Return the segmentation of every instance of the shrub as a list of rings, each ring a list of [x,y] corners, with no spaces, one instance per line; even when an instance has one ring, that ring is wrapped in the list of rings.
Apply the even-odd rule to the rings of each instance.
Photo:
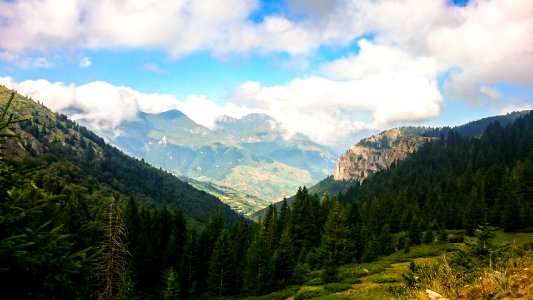
[[[335,293],[347,290],[351,288],[352,286],[352,284],[346,283],[330,283],[326,285],[325,284],[324,289],[332,293]]]

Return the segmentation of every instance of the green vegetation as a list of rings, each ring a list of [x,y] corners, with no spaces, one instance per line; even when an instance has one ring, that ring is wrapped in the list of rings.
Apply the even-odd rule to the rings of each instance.
[[[452,131],[444,138],[427,144],[405,161],[354,186],[338,196],[316,195],[304,187],[299,188],[291,204],[285,200],[279,208],[272,204],[255,224],[240,218],[213,197],[198,191],[169,174],[126,156],[80,126],[23,97],[15,96],[12,119],[0,119],[0,125],[21,118],[29,121],[4,126],[2,134],[20,136],[3,140],[5,159],[0,162],[0,268],[0,298],[69,298],[142,299],[148,298],[179,299],[217,298],[282,299],[289,297],[296,299],[363,299],[414,298],[423,288],[432,287],[452,298],[468,292],[458,288],[467,283],[477,285],[480,277],[491,283],[490,297],[524,293],[515,291],[521,280],[506,265],[528,266],[533,237],[528,232],[533,226],[533,113],[503,127],[497,123],[489,125],[483,135],[475,138],[461,136]],[[10,93],[2,88],[3,99],[8,100]],[[22,281],[27,287],[18,289]],[[496,233],[495,227],[505,230]]]
[[[195,180],[195,187],[215,195],[240,213],[249,215],[270,203],[294,192],[299,186],[313,184],[328,174],[333,167],[336,155],[326,147],[313,142],[301,134],[295,135],[288,139],[286,132],[277,121],[264,114],[252,114],[239,119],[224,117],[218,120],[212,129],[199,125],[177,110],[156,114],[141,113],[137,119],[119,124],[120,135],[116,136],[114,132],[102,132],[106,138],[126,152],[178,176]]]

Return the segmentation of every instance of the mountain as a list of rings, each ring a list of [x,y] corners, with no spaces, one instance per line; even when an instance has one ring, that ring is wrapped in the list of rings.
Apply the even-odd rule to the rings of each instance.
[[[329,174],[335,163],[336,154],[326,147],[313,142],[305,136],[300,134],[289,136],[280,123],[265,114],[252,114],[239,118],[223,116],[216,120],[214,128],[210,129],[196,123],[180,111],[174,110],[156,114],[141,113],[135,120],[122,122],[115,132],[98,132],[111,143],[126,152],[174,174],[198,188],[216,195],[237,211],[246,214],[279,200],[302,185],[312,185]]]
[[[353,145],[346,153],[339,156],[332,176],[328,176],[309,188],[309,193],[321,196],[325,194],[336,195],[347,192],[349,188],[361,183],[370,176],[380,171],[388,169],[392,166],[406,159],[426,144],[448,136],[451,132],[466,137],[480,137],[489,125],[497,123],[501,126],[506,126],[529,114],[532,111],[521,111],[502,115],[485,118],[454,127],[442,127],[438,128],[409,126],[390,129],[363,139]],[[253,217],[264,215],[268,209],[264,208],[255,213]],[[281,202],[277,202],[276,207],[281,208]],[[291,196],[289,202],[293,201]]]
[[[185,217],[204,223],[212,212],[219,210],[229,223],[241,218],[226,205],[213,196],[197,189],[167,172],[155,168],[142,161],[129,157],[117,149],[105,143],[103,139],[85,128],[71,121],[64,115],[53,113],[47,108],[27,98],[17,94],[13,102],[11,109],[16,119],[26,119],[26,121],[13,125],[13,131],[19,135],[19,139],[10,139],[5,150],[5,158],[7,162],[20,168],[31,169],[33,184],[39,189],[52,195],[81,194],[90,198],[100,199],[104,197],[113,197],[117,199],[125,199],[132,198],[145,205],[152,206],[163,204],[181,209]],[[0,106],[4,106],[11,93],[7,88],[0,86]],[[174,113],[163,115],[173,123],[179,116]],[[161,117],[161,123],[166,121]],[[137,134],[142,134],[141,129]]]
[[[333,179],[337,181],[357,181],[361,182],[369,176],[376,173],[381,170],[389,168],[393,163],[404,160],[409,155],[416,151],[423,145],[434,138],[418,136],[402,136],[400,128],[395,128],[376,136],[375,136],[352,146],[347,152],[339,157],[333,175]],[[389,143],[384,144],[377,142],[379,147],[369,146],[373,138],[378,141],[392,141]],[[386,138],[392,136],[392,138]]]

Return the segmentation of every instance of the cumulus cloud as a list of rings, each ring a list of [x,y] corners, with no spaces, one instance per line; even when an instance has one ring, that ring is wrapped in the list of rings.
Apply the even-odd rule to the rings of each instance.
[[[361,39],[358,43],[360,49],[358,55],[352,54],[347,57],[338,59],[330,63],[324,64],[321,68],[326,74],[335,78],[352,79],[356,79],[363,78],[367,76],[381,75],[386,74],[392,76],[399,74],[406,75],[420,76],[427,78],[435,78],[438,73],[443,69],[433,57],[415,57],[397,47],[377,45],[365,39]]]
[[[75,120],[83,120],[89,122],[92,127],[101,130],[111,130],[116,128],[121,121],[134,119],[139,111],[151,113],[157,113],[171,109],[177,108],[176,100],[173,96],[158,94],[143,94],[128,87],[114,86],[106,82],[98,81],[79,86],[69,85],[59,82],[50,82],[46,80],[29,80],[18,83],[9,77],[0,77],[0,83],[23,94],[43,102],[46,106],[55,111],[69,113],[71,118]]]
[[[235,118],[239,118],[252,113],[267,113],[264,110],[247,106],[242,106],[231,102],[223,104],[219,104],[205,96],[192,95],[187,97],[185,101],[179,102],[178,101],[177,108],[198,123],[209,128],[214,128],[216,120],[220,117],[224,115],[230,116]]]
[[[480,87],[496,82],[527,84],[533,83],[533,12],[533,2],[529,0],[471,0],[466,7],[455,7],[446,0],[418,0],[348,1],[289,0],[287,12],[264,16],[260,22],[252,22],[249,17],[261,6],[258,0],[230,0],[222,2],[216,0],[150,1],[88,0],[63,1],[59,0],[28,0],[26,1],[0,2],[0,18],[6,20],[0,27],[0,47],[6,52],[18,54],[28,50],[45,52],[59,48],[76,49],[140,48],[164,50],[172,56],[177,57],[200,51],[209,51],[217,55],[256,52],[260,53],[287,52],[297,59],[310,55],[322,46],[342,47],[348,45],[364,34],[371,33],[377,45],[398,47],[415,58],[429,58],[456,72],[449,79],[447,91],[451,96],[476,103],[484,97]]]
[[[230,98],[241,106],[254,107],[263,110],[281,122],[289,132],[300,132],[309,136],[315,140],[325,144],[334,145],[346,138],[355,131],[372,128],[383,128],[402,121],[416,121],[424,120],[437,116],[443,99],[434,81],[421,77],[405,74],[400,76],[396,75],[379,74],[358,79],[343,81],[337,81],[319,77],[313,77],[297,79],[284,86],[263,87],[257,82],[247,82],[238,87]]]
[[[205,126],[212,128],[216,119],[223,114],[238,118],[251,113],[264,111],[257,109],[242,107],[232,103],[221,105],[204,96],[189,96],[184,101],[180,101],[171,95],[152,93],[142,93],[129,87],[121,86],[115,86],[106,82],[98,81],[78,86],[65,84],[61,82],[52,82],[45,80],[29,80],[18,83],[10,77],[0,77],[0,84],[40,101],[54,111],[66,113],[74,120],[82,120],[88,122],[91,127],[98,130],[115,130],[122,121],[132,120],[136,118],[139,112],[155,114],[173,109],[177,109],[183,112],[196,122]]]
[[[237,87],[224,105],[202,96],[191,96],[176,105],[198,122],[209,126],[218,115],[233,109],[239,114],[249,110],[261,110],[280,120],[290,132],[302,132],[327,144],[342,139],[340,132],[352,132],[374,126],[378,128],[403,121],[425,120],[438,114],[444,97],[468,102],[472,105],[489,107],[498,112],[527,106],[527,101],[513,98],[497,88],[498,84],[532,86],[533,80],[533,2],[529,0],[469,0],[467,7],[455,7],[447,0],[370,0],[352,1],[288,0],[287,11],[263,16],[260,21],[252,21],[249,16],[261,6],[258,0],[132,1],[106,0],[78,0],[65,2],[60,0],[0,1],[0,18],[6,20],[0,28],[0,59],[14,61],[23,66],[47,66],[45,53],[59,49],[160,49],[175,58],[201,51],[207,51],[217,56],[235,53],[286,53],[296,62],[304,62],[322,47],[346,47],[366,34],[372,38],[358,41],[359,51],[323,65],[315,76],[297,78],[283,85],[264,86],[257,82],[246,82]],[[119,95],[114,101],[132,103],[139,111],[146,95],[124,87],[106,87],[101,83],[96,87]],[[56,83],[48,83],[55,88],[65,88],[65,96],[74,90],[75,99],[80,88]],[[158,65],[143,65],[145,71],[159,72]],[[443,78],[442,89],[438,89],[437,78]],[[25,55],[29,50],[34,55],[30,59]],[[98,107],[83,107],[90,112]],[[130,118],[129,113],[116,118]]]

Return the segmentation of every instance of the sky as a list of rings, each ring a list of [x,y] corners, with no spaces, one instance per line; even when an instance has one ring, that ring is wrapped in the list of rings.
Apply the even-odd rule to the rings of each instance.
[[[300,132],[320,143],[340,149],[371,133],[403,125],[439,126],[460,124],[487,116],[533,108],[533,0],[288,0],[282,1],[262,0],[0,0],[0,83],[42,102],[54,111],[69,112],[72,119],[83,121],[98,130],[114,130],[122,121],[135,119],[139,112],[157,113],[171,109],[180,109],[196,122],[211,128],[222,114],[240,118],[249,113],[267,113],[282,123],[289,135]]]

